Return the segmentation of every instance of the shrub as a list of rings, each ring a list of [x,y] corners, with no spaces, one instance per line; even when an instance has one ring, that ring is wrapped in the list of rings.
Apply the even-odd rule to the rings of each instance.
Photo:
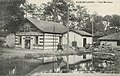
[[[4,40],[0,40],[0,45],[1,47],[4,43]]]
[[[25,57],[27,59],[32,59],[33,58],[32,54],[26,54]]]

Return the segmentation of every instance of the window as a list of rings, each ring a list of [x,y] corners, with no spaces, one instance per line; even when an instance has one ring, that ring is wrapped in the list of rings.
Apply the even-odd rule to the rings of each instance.
[[[83,55],[83,59],[86,59],[86,55]]]
[[[77,41],[72,41],[72,45],[73,47],[77,47]]]

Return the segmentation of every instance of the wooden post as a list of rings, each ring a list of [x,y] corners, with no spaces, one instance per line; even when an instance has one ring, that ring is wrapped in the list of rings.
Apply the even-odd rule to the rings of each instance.
[[[54,49],[55,48],[54,41],[54,33],[53,36],[53,52],[55,52]],[[54,54],[53,56],[53,74],[54,72],[55,67],[54,62]],[[55,31],[55,25],[53,28],[53,34]]]
[[[92,44],[93,46],[93,42],[94,30],[94,26],[93,22],[94,18],[92,18]]]
[[[53,4],[54,14],[54,22],[57,22],[57,16],[56,5],[56,1],[58,0],[53,0]],[[54,43],[54,34],[53,35],[53,52],[55,47],[54,46],[55,46]],[[54,70],[55,66],[53,62],[53,64],[53,72],[54,74]],[[55,31],[55,27],[54,25],[53,32],[53,34]],[[53,56],[53,61],[54,59],[54,54]]]
[[[67,51],[69,51],[69,7],[68,5],[67,12],[67,24],[66,24],[68,29],[67,32]],[[67,72],[69,72],[69,62],[68,64],[69,60],[69,55],[67,55]]]
[[[94,18],[92,18],[91,22],[92,20],[92,47],[93,45],[93,38],[94,33],[94,29],[93,25],[94,27],[93,22]],[[93,48],[92,51],[92,68],[94,68],[93,62],[94,64],[93,60],[94,62],[93,57],[94,59],[93,54]]]

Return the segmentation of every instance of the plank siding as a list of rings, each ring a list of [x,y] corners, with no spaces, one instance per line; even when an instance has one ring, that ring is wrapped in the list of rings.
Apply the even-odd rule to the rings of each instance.
[[[15,47],[20,48],[21,47],[20,36],[15,36]]]
[[[57,34],[45,34],[44,38],[45,36],[44,40],[45,38],[44,43],[45,49],[49,49],[53,50],[53,47],[55,51],[57,48],[57,46],[59,42],[59,36],[61,35]],[[54,45],[53,43],[54,41]],[[42,43],[42,42],[41,41],[41,43]]]
[[[53,46],[55,51],[57,48],[57,46],[60,40],[59,41],[59,36],[61,35],[57,34],[53,34],[39,33],[38,35],[38,32],[35,32],[31,33],[31,31],[29,35],[28,32],[26,33],[27,32],[23,33],[24,32],[17,34],[16,37],[15,42],[16,40],[15,44],[16,42],[15,47],[21,48],[25,48],[25,41],[27,37],[30,37],[30,49],[36,49],[49,50],[53,50]],[[21,44],[19,44],[20,40],[19,39],[21,38],[19,38],[21,35],[22,40]],[[36,36],[38,36],[38,44],[36,44]],[[53,44],[54,41],[54,46]],[[31,34],[33,35],[30,35]]]

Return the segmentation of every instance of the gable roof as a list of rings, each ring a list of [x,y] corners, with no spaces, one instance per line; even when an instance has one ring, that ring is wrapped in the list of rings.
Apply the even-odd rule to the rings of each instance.
[[[39,20],[32,18],[25,18],[29,21],[34,25],[40,30],[43,32],[48,33],[57,33],[62,34],[66,32],[67,32],[67,28],[63,25],[59,23],[52,22]]]
[[[117,33],[116,33],[109,35],[99,38],[99,40],[120,40],[120,32],[119,32]]]
[[[85,31],[77,30],[70,30],[82,36],[87,36],[92,37],[92,34],[89,33]]]

